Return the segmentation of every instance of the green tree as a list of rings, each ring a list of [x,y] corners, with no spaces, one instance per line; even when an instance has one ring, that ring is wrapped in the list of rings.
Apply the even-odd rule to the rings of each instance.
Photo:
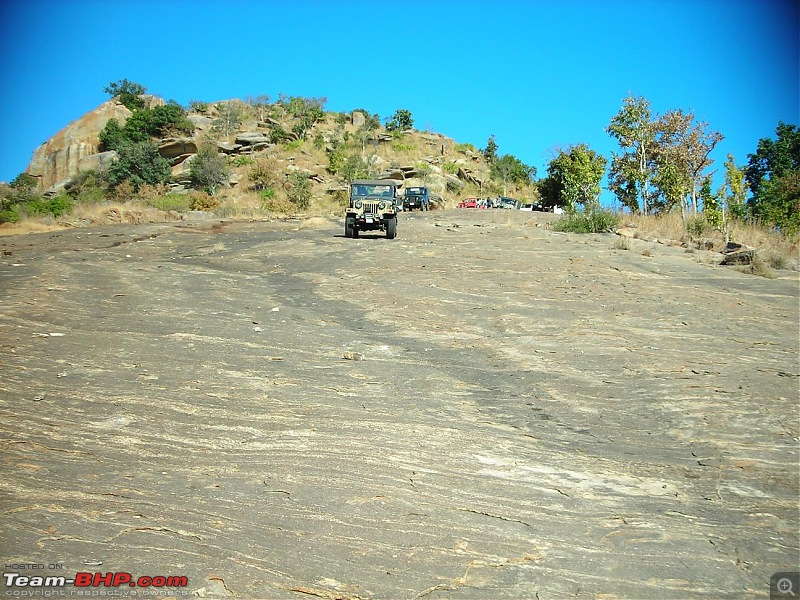
[[[607,159],[590,148],[585,144],[571,146],[566,150],[561,150],[555,158],[551,160],[548,169],[548,176],[554,180],[547,185],[560,189],[559,204],[563,205],[569,212],[574,212],[578,204],[582,205],[589,213],[599,207],[600,183],[605,172]]]
[[[158,138],[180,134],[187,135],[193,132],[194,126],[188,119],[183,108],[171,99],[167,104],[153,108],[142,108],[134,110],[123,126],[114,118],[109,119],[99,135],[100,146],[102,150],[117,150],[123,143],[137,143],[149,141],[153,138]]]
[[[491,134],[487,142],[486,148],[481,151],[487,161],[491,163],[497,158],[497,154],[498,146],[495,139],[495,135]]]
[[[141,84],[124,79],[109,83],[103,91],[113,97],[119,97],[121,103],[132,111],[143,108],[145,105],[144,100],[139,97],[147,92],[146,88]]]
[[[707,174],[702,181],[698,195],[702,203],[703,213],[708,224],[722,232],[725,220],[722,202],[719,194],[712,191],[712,185],[711,176]]]
[[[187,118],[185,110],[174,100],[170,100],[164,105],[154,107],[151,111],[148,133],[154,137],[166,137],[172,135],[187,135],[193,133],[194,127],[191,121]]]
[[[538,180],[536,183],[536,188],[539,193],[543,207],[549,209],[560,205],[563,191],[563,183],[560,177],[550,173],[550,169],[548,169],[548,176]]]
[[[652,194],[649,200],[649,207],[650,213],[665,213],[670,211],[676,206],[681,206],[681,213],[685,219],[687,215],[687,198],[690,187],[690,180],[684,164],[673,153],[661,152],[659,157],[653,182],[659,192],[658,194]]]
[[[756,152],[748,155],[748,165],[744,172],[752,193],[748,205],[751,215],[795,234],[800,226],[800,130],[797,126],[779,122],[776,131],[777,139],[763,138],[759,140]]]
[[[406,109],[397,109],[391,118],[387,119],[386,126],[387,131],[394,132],[402,132],[410,130],[413,128],[413,120],[412,113]]]
[[[207,189],[212,196],[216,194],[216,189],[227,182],[230,174],[225,157],[219,154],[215,146],[203,146],[190,163],[190,173],[192,180],[196,185]]]
[[[612,119],[606,130],[619,143],[621,150],[620,154],[612,153],[611,174],[609,186],[623,204],[633,211],[648,214],[649,210],[648,202],[650,194],[649,187],[653,172],[655,133],[651,119],[652,115],[650,104],[644,97],[635,98],[631,95],[624,99],[622,108]]]
[[[725,181],[723,193],[725,200],[725,205],[733,217],[744,218],[746,214],[746,206],[748,187],[745,175],[745,169],[737,166],[732,154],[728,154],[726,162],[724,163],[725,171]]]
[[[27,173],[23,172],[15,177],[10,183],[10,187],[20,193],[30,193],[36,188],[36,178]]]
[[[108,172],[109,183],[113,188],[126,180],[130,182],[137,191],[142,184],[154,185],[168,182],[172,173],[169,162],[159,154],[157,145],[152,141],[147,141],[134,143],[126,142],[117,148],[119,159],[110,165]]]
[[[359,156],[351,155],[345,159],[339,171],[339,174],[343,180],[349,182],[355,179],[359,179],[368,178],[370,175],[369,166],[366,161],[366,160]]]
[[[507,154],[492,161],[490,168],[490,174],[492,178],[503,183],[503,194],[507,194],[507,187],[509,183],[513,183],[519,186],[531,185],[536,173],[535,167],[526,165],[520,160],[511,154]]]
[[[100,148],[103,151],[115,150],[124,142],[126,141],[126,137],[122,127],[119,123],[116,118],[111,118],[106,123],[103,129],[99,134]]]

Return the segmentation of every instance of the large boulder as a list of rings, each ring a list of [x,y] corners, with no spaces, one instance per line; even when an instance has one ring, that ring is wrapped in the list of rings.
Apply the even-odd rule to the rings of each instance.
[[[235,139],[235,143],[245,146],[249,146],[261,143],[262,144],[267,144],[270,142],[270,138],[265,133],[256,131],[257,132],[246,132],[238,134]]]
[[[377,175],[377,179],[390,179],[398,181],[405,181],[405,173],[402,169],[398,167],[399,168],[392,168],[386,169]]]
[[[99,149],[99,135],[110,118],[116,118],[122,126],[132,112],[116,99],[111,99],[71,123],[35,150],[31,161],[26,170],[27,173],[36,178],[38,191],[43,191],[58,183],[71,179],[82,169],[81,164],[87,157],[97,154]],[[142,97],[148,107],[164,104],[163,99],[148,95]]]
[[[118,153],[112,150],[86,156],[80,159],[78,163],[78,172],[94,170],[95,171],[103,169],[109,166],[118,159]]]
[[[365,115],[359,111],[353,111],[351,115],[352,123],[354,127],[359,128],[365,125],[366,121]]]
[[[195,129],[202,130],[207,130],[211,128],[213,124],[213,120],[209,117],[201,115],[194,114],[190,114],[186,116],[190,122],[194,125]]]
[[[177,179],[186,176],[190,175],[191,168],[191,164],[197,154],[192,154],[187,156],[181,160],[177,161],[171,168],[171,174],[173,178]]]
[[[198,150],[197,145],[192,138],[166,138],[160,141],[158,149],[161,156],[167,159],[173,159],[180,156],[188,154],[195,154]]]
[[[226,154],[233,154],[237,152],[242,148],[242,144],[233,144],[229,142],[219,141],[216,144],[217,148]]]

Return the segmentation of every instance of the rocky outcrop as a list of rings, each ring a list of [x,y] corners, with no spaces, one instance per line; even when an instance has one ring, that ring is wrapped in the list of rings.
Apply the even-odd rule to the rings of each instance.
[[[235,144],[248,145],[253,145],[261,143],[269,143],[270,139],[268,135],[263,132],[256,131],[254,132],[246,132],[237,134],[235,140]]]
[[[226,154],[234,154],[238,152],[243,146],[240,144],[234,144],[227,142],[222,141],[220,142],[216,142],[216,145],[219,150]]]
[[[173,178],[180,179],[178,178],[189,176],[191,168],[191,162],[197,154],[191,154],[183,157],[178,157],[171,169],[171,174]]]
[[[99,153],[99,135],[110,118],[116,118],[122,125],[132,113],[131,111],[115,99],[111,99],[71,123],[35,150],[26,172],[36,178],[38,191],[44,191],[77,175],[80,171],[92,168],[88,165],[101,163],[105,157],[89,158]],[[148,95],[142,97],[148,106],[164,105],[163,99]]]
[[[192,138],[167,138],[160,141],[158,149],[161,156],[168,159],[173,159],[188,154],[195,154],[198,150],[197,145]]]

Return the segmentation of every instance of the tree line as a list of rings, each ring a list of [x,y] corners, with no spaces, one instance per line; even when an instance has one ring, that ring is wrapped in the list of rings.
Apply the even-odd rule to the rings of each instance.
[[[558,150],[549,163],[546,176],[536,182],[543,204],[548,207],[559,205],[571,213],[579,210],[591,212],[598,209],[602,177],[608,173],[608,186],[622,206],[634,213],[661,214],[679,210],[684,219],[702,213],[711,224],[720,227],[728,217],[756,221],[776,227],[789,234],[796,234],[800,228],[800,128],[780,121],[776,129],[776,138],[761,138],[754,153],[748,154],[746,165],[737,165],[733,156],[729,154],[724,164],[725,182],[714,191],[710,168],[714,162],[710,155],[723,138],[722,134],[682,109],[670,110],[661,115],[654,114],[646,98],[629,96],[606,128],[606,132],[617,141],[619,148],[613,152],[610,161],[583,143]]]

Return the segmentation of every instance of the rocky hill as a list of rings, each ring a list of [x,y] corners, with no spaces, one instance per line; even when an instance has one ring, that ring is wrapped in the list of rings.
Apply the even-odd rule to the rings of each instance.
[[[173,165],[170,191],[181,193],[190,189],[189,166],[203,143],[214,143],[220,152],[230,156],[232,169],[227,188],[220,193],[223,198],[238,198],[252,192],[252,182],[248,181],[248,165],[261,157],[270,158],[284,179],[294,170],[307,175],[312,184],[314,201],[324,203],[346,189],[342,174],[331,168],[330,154],[334,146],[343,146],[350,155],[360,156],[369,169],[370,176],[396,180],[400,188],[410,185],[427,185],[447,206],[463,195],[496,195],[506,192],[528,197],[537,194],[533,189],[503,188],[502,184],[490,180],[489,167],[483,155],[470,144],[460,144],[442,134],[411,129],[398,135],[379,125],[375,117],[358,110],[345,113],[323,112],[321,118],[300,134],[296,132],[298,119],[279,102],[257,106],[235,99],[206,104],[198,104],[186,114],[194,127],[191,135],[158,139],[159,153]],[[133,113],[115,98],[102,104],[63,129],[36,150],[26,172],[35,178],[39,192],[55,194],[65,188],[80,172],[102,168],[116,159],[116,151],[102,152],[99,135],[111,117],[123,124]],[[234,127],[220,127],[220,121],[234,109],[242,117]],[[165,100],[152,96],[146,96],[148,106],[163,105]],[[375,126],[371,130],[364,128],[371,117]],[[275,130],[282,132],[282,138],[276,142]]]

